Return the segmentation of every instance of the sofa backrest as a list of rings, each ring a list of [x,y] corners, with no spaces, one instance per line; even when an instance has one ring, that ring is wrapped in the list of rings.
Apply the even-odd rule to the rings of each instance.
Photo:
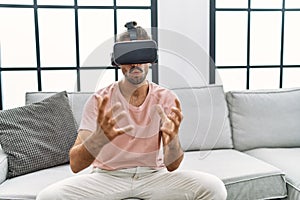
[[[207,85],[209,86],[198,87],[176,88],[171,90],[177,95],[181,102],[182,111],[184,116],[180,129],[180,139],[182,146],[185,151],[198,150],[224,149],[233,148],[230,124],[228,114],[228,110],[222,85]]]
[[[219,85],[210,85],[210,86],[187,88],[176,88],[171,90],[179,97],[184,115],[184,119],[181,125],[180,132],[180,138],[184,151],[197,150],[203,150],[227,148],[233,148],[230,125],[228,116],[228,112],[223,87]],[[83,108],[86,101],[93,92],[69,92],[68,95],[73,113],[78,126],[81,120]],[[40,101],[56,93],[54,92],[28,92],[26,95],[26,105],[32,103]]]
[[[300,147],[300,88],[296,88],[292,89],[261,90],[257,91],[231,91],[226,94],[229,108],[233,137],[234,147],[239,150],[243,151],[257,148],[296,147]]]
[[[90,92],[69,92],[68,95],[70,105],[74,115],[75,120],[78,126],[80,124],[82,115],[83,108],[87,99],[94,93]],[[56,94],[56,92],[27,92],[25,101],[26,105],[29,104],[33,103],[38,102],[52,95]]]

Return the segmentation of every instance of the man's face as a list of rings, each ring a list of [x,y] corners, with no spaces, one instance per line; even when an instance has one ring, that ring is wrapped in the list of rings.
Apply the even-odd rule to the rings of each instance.
[[[137,85],[141,83],[145,80],[148,73],[148,71],[150,64],[148,63],[144,63],[146,64],[130,64],[122,65],[120,66],[123,73],[126,79],[126,80],[135,85]]]

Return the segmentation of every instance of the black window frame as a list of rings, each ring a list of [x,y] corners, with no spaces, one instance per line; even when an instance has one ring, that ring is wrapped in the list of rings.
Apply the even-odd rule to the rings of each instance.
[[[234,69],[246,69],[246,79],[245,88],[248,90],[250,87],[250,77],[251,69],[258,68],[279,68],[280,70],[278,88],[283,88],[283,78],[284,68],[300,68],[300,63],[296,65],[285,65],[283,60],[284,58],[284,44],[285,22],[285,16],[286,12],[293,11],[300,11],[300,8],[285,8],[285,0],[282,0],[282,7],[277,9],[271,8],[251,8],[251,0],[248,0],[247,4],[247,8],[216,8],[216,0],[210,0],[210,28],[209,32],[210,37],[209,52],[211,60],[210,59],[209,82],[210,84],[214,84],[216,81],[216,69],[227,69],[225,70]],[[219,11],[224,12],[247,11],[247,60],[246,65],[242,66],[235,66],[237,65],[232,66],[228,65],[224,66],[219,66],[215,64],[216,58],[216,27],[216,12]],[[281,12],[281,30],[280,53],[280,65],[250,65],[250,48],[251,16],[251,12],[259,12],[264,11],[268,12],[279,11]]]
[[[142,9],[149,9],[151,13],[151,25],[152,29],[151,32],[153,40],[158,41],[158,33],[157,29],[158,25],[158,21],[157,0],[151,0],[150,6],[117,6],[117,0],[113,0],[113,6],[79,6],[76,0],[74,0],[74,5],[39,5],[37,0],[33,0],[32,5],[18,4],[0,4],[0,8],[32,8],[34,11],[35,40],[36,42],[36,67],[1,67],[1,54],[0,55],[0,110],[3,110],[3,103],[2,80],[2,72],[7,71],[36,71],[37,75],[37,91],[42,91],[42,81],[41,72],[44,70],[76,70],[77,76],[77,91],[80,92],[81,91],[80,76],[80,71],[85,70],[106,69],[115,70],[115,81],[119,80],[118,73],[118,68],[111,66],[96,66],[90,67],[86,66],[82,67],[80,65],[80,54],[79,37],[78,14],[78,9],[113,9],[114,15],[114,37],[117,33],[117,11],[121,9],[131,9],[135,10]],[[38,8],[61,9],[74,9],[75,15],[75,31],[76,53],[76,66],[64,67],[45,67],[41,66],[40,57],[40,49],[39,26]],[[151,67],[152,71],[152,81],[158,84],[158,63],[154,63]]]

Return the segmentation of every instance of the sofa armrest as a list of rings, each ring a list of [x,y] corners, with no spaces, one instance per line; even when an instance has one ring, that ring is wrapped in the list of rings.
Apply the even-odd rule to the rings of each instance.
[[[7,156],[2,149],[0,145],[0,184],[6,180],[8,169],[8,163]]]

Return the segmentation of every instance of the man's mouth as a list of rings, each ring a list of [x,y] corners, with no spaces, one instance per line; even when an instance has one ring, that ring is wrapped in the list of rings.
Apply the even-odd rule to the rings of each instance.
[[[128,71],[131,73],[139,73],[144,71],[139,67],[133,67]]]

